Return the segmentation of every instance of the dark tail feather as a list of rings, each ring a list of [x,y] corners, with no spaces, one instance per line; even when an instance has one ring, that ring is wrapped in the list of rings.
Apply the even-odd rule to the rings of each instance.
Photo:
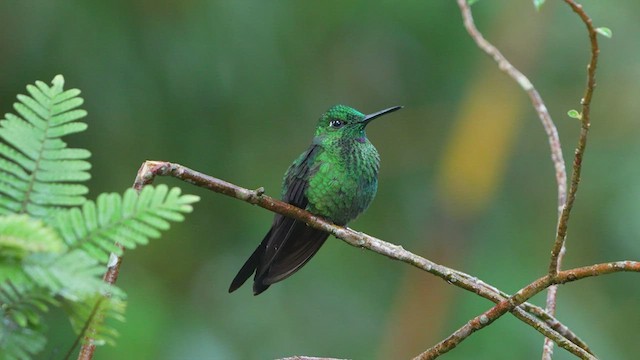
[[[233,292],[243,285],[254,273],[259,264],[261,258],[265,248],[265,241],[263,240],[260,245],[256,248],[252,254],[247,260],[237,274],[233,280],[229,288],[229,293]],[[267,284],[260,292],[264,291],[268,286]],[[268,233],[265,239],[269,239],[270,233]],[[256,285],[254,283],[254,292],[256,291],[255,289]]]
[[[233,292],[241,286],[255,273],[253,288],[254,295],[258,295],[268,289],[270,285],[283,280],[295,273],[309,261],[317,252],[330,234],[310,227],[304,223],[290,218],[277,218],[272,227],[260,244],[242,267],[230,285],[229,292]]]
[[[264,284],[260,279],[256,279],[254,282],[253,287],[254,296],[256,296],[268,289],[270,285],[268,284]]]
[[[257,273],[254,282],[254,292],[261,288],[263,292],[270,285],[283,280],[287,278],[296,272],[306,264],[318,251],[328,237],[328,233],[309,227],[305,223],[296,221],[291,228],[290,237],[289,241],[282,246],[282,251],[275,256],[271,262],[265,265],[263,264],[257,268]]]

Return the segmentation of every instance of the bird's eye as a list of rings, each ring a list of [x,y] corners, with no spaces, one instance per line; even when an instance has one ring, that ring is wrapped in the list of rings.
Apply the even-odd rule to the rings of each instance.
[[[335,120],[331,120],[329,124],[331,128],[341,128],[344,124],[345,123],[341,120],[333,119]]]

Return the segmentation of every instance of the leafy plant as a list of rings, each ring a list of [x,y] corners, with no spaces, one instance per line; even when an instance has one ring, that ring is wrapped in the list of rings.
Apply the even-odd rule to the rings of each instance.
[[[148,243],[150,238],[156,238],[174,222],[182,221],[199,197],[181,194],[179,187],[170,189],[166,186],[147,187],[139,194],[130,188],[122,194],[100,194],[95,202],[85,199],[88,189],[82,182],[89,179],[90,151],[83,149],[68,148],[62,137],[85,130],[88,126],[79,120],[88,114],[79,108],[83,103],[79,89],[64,90],[64,78],[58,74],[50,86],[40,81],[26,87],[29,95],[18,95],[14,108],[17,114],[6,114],[0,126],[0,358],[15,359],[29,358],[41,351],[46,344],[45,325],[42,315],[52,307],[60,307],[67,312],[73,329],[81,339],[89,328],[94,344],[113,343],[117,333],[106,321],[123,319],[125,308],[125,292],[105,283],[101,279],[111,252],[120,255],[123,248],[131,249]]]

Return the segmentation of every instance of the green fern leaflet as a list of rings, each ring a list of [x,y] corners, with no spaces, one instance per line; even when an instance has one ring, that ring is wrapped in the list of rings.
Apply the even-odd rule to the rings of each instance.
[[[74,208],[57,213],[53,221],[54,225],[62,236],[69,247],[73,249],[80,248],[92,254],[94,258],[106,263],[110,253],[121,254],[121,248],[115,245],[116,242],[125,248],[132,249],[139,245],[146,245],[150,238],[156,238],[160,236],[160,231],[169,229],[170,221],[184,221],[183,213],[188,213],[192,211],[191,204],[199,200],[198,196],[188,195],[182,195],[179,188],[170,189],[165,185],[160,185],[156,187],[145,186],[139,195],[134,189],[128,189],[123,196],[113,193],[100,195],[95,203],[89,200],[80,208]]]
[[[88,125],[78,120],[87,115],[86,111],[77,108],[83,104],[83,99],[79,97],[80,91],[76,89],[63,91],[64,79],[59,75],[53,79],[51,87],[40,81],[26,87],[30,96],[18,95],[18,102],[13,105],[18,115],[8,113],[0,123],[0,138],[5,142],[0,142],[0,215],[15,213],[25,213],[38,217],[46,217],[52,209],[61,206],[72,206],[81,205],[85,200],[84,196],[88,191],[86,186],[75,183],[91,178],[89,174],[90,163],[84,159],[90,158],[90,152],[84,149],[67,148],[67,144],[60,138],[66,135],[84,131]]]

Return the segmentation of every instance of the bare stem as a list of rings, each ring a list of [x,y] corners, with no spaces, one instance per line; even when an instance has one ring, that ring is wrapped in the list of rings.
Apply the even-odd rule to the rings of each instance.
[[[327,232],[343,240],[353,246],[366,248],[380,254],[406,263],[437,276],[448,283],[479,295],[495,303],[503,302],[508,296],[495,288],[472,276],[435,263],[410,252],[398,246],[359,232],[333,224],[304,210],[265,195],[263,189],[250,190],[198,172],[175,163],[155,161],[147,161],[141,167],[133,187],[138,190],[144,186],[152,183],[156,176],[171,176],[194,185],[206,188],[213,191],[254,204],[271,211],[303,221],[310,226]],[[539,314],[545,314],[544,319],[533,316],[519,306],[509,310],[518,318],[544,335],[553,339],[561,346],[571,352],[576,354],[590,351],[583,343],[572,341],[578,338],[563,325],[558,328],[567,330],[563,333],[555,330],[551,327],[559,322],[542,309],[530,304],[526,304],[529,309],[534,309]]]
[[[582,108],[581,117],[581,128],[578,143],[575,152],[571,182],[569,193],[566,204],[562,209],[558,223],[556,239],[551,252],[551,257],[549,267],[549,274],[553,275],[561,270],[562,260],[564,255],[568,224],[571,212],[579,185],[582,166],[582,161],[587,142],[587,138],[590,125],[590,106],[593,93],[595,86],[595,75],[599,51],[596,32],[591,19],[584,11],[581,5],[572,0],[564,0],[579,16],[587,28],[591,49],[591,57],[587,69],[587,83],[584,95],[581,101]],[[555,316],[557,293],[557,286],[551,286],[548,290],[546,302],[546,312]],[[545,337],[543,348],[542,360],[551,360],[553,353],[553,341]]]
[[[510,63],[500,51],[488,41],[484,37],[480,32],[475,25],[470,7],[466,0],[457,0],[458,5],[462,15],[465,28],[478,47],[493,59],[497,64],[500,70],[504,72],[515,81],[527,93],[547,135],[551,154],[551,158],[555,171],[557,185],[558,211],[562,208],[566,200],[567,186],[566,181],[567,177],[565,164],[560,141],[557,129],[540,95],[529,79]]]
[[[597,264],[558,272],[555,276],[548,274],[536,280],[520,290],[515,294],[499,303],[490,309],[472,319],[448,337],[415,358],[417,360],[421,360],[434,359],[454,348],[474,332],[483,328],[489,325],[507,312],[512,310],[551,285],[556,285],[576,281],[584,278],[620,272],[640,272],[640,262],[634,261],[619,261],[617,262]],[[583,359],[596,359],[596,357],[583,349],[579,348],[577,355]]]
[[[116,282],[119,275],[119,272],[122,261],[122,255],[116,255],[115,253],[111,253],[107,266],[107,269],[103,277],[104,282],[110,285],[114,285]],[[96,347],[90,334],[94,333],[94,329],[89,328],[82,332],[86,333],[85,340],[81,348],[78,356],[78,360],[92,360]],[[120,248],[121,254],[124,254],[124,248],[121,244],[117,243],[115,245]],[[137,188],[134,181],[134,188],[139,192],[141,191],[141,187]],[[111,294],[107,294],[103,295],[108,298]],[[96,307],[99,305],[101,300],[98,300]],[[91,317],[87,320],[87,324],[91,321]]]
[[[85,327],[81,333],[86,335],[78,356],[78,360],[89,360],[93,359],[94,351],[95,353],[96,346],[91,335],[96,331],[93,328],[89,328],[88,325],[92,320],[94,313],[86,320]],[[119,274],[119,271],[122,260],[122,256],[118,256],[113,253],[111,253],[109,261],[107,265],[107,270],[102,278],[104,282],[110,285],[114,285]],[[97,310],[103,299],[98,299],[94,307],[94,311]],[[118,243],[115,244],[117,245],[123,253],[125,249]],[[111,293],[105,293],[104,297],[110,297]]]
[[[91,312],[82,329],[74,342],[71,347],[68,351],[64,359],[66,360],[70,358],[75,349],[80,342],[84,334],[90,333],[92,329],[89,329],[89,325],[97,314],[99,308],[104,298],[102,297],[98,299],[93,307]],[[91,359],[95,350],[95,345],[91,344],[91,346],[82,347],[78,357],[78,360]],[[86,340],[90,337],[84,335]]]
[[[581,100],[582,109],[581,118],[581,129],[577,146],[575,152],[572,177],[566,204],[562,209],[557,234],[556,241],[552,250],[552,254],[549,269],[549,273],[553,275],[559,271],[559,260],[566,237],[569,218],[573,206],[580,181],[583,157],[586,146],[588,133],[590,126],[590,107],[592,95],[595,88],[595,74],[599,50],[596,33],[591,20],[583,10],[581,5],[577,4],[572,0],[565,0],[571,7],[581,18],[587,27],[591,45],[591,58],[587,70],[587,84],[584,96]]]

